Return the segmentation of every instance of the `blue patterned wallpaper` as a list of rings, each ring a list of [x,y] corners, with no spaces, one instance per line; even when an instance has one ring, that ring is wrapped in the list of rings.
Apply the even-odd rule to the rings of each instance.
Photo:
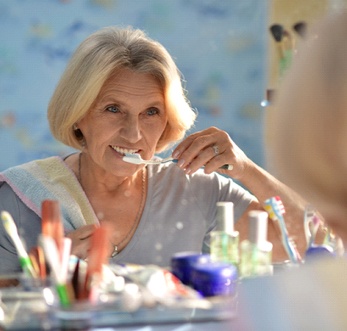
[[[19,163],[56,154],[63,155],[71,150],[54,141],[50,134],[46,118],[47,104],[69,57],[78,44],[88,35],[101,27],[111,25],[132,26],[143,29],[153,38],[161,42],[174,57],[185,78],[190,101],[199,113],[195,131],[214,125],[226,130],[238,145],[257,163],[263,165],[263,141],[262,134],[263,110],[260,105],[265,89],[267,30],[267,0],[69,0],[0,0],[0,170]]]

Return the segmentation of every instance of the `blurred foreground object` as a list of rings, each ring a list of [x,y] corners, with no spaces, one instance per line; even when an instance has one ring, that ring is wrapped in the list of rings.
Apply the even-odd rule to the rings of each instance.
[[[347,268],[347,261],[343,259],[321,259],[313,263],[303,265],[299,268],[295,267],[288,269],[284,272],[280,272],[271,277],[262,277],[250,278],[243,281],[239,288],[239,317],[242,330],[284,330],[346,330],[347,324],[347,317],[345,310],[347,303],[347,289],[345,279]]]
[[[269,142],[269,165],[277,177],[293,188],[317,209],[329,227],[346,243],[347,237],[347,224],[346,220],[347,208],[347,153],[347,44],[345,40],[347,32],[347,12],[342,12],[330,15],[320,22],[307,37],[293,62],[290,70],[281,85],[274,105],[275,109],[270,129],[272,133],[273,140]]]

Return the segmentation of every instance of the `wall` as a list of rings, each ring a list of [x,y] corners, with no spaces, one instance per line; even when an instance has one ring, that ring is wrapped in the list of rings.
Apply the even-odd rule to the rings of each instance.
[[[165,45],[174,57],[185,78],[189,98],[193,106],[200,112],[195,130],[200,130],[211,125],[218,126],[228,131],[230,135],[247,154],[259,164],[263,164],[262,121],[264,116],[260,104],[265,87],[266,65],[266,46],[267,2],[256,0],[145,0],[24,0],[0,1],[0,170],[30,160],[56,154],[63,155],[72,151],[53,140],[49,132],[46,117],[47,105],[64,67],[72,52],[85,37],[101,27],[108,25],[130,25],[147,30],[148,35]]]

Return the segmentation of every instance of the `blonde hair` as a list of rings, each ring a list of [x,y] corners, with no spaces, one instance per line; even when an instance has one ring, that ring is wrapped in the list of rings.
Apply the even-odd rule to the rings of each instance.
[[[296,189],[309,201],[313,202],[322,213],[334,217],[347,214],[347,44],[346,40],[347,30],[347,13],[343,12],[324,19],[312,33],[310,37],[298,52],[292,67],[280,88],[278,98],[274,106],[275,112],[272,125],[273,135],[275,139],[270,146],[270,157],[269,164],[275,169],[278,177]]]
[[[170,144],[183,138],[184,134],[194,123],[196,115],[186,98],[181,75],[171,56],[161,44],[151,39],[141,30],[129,28],[107,27],[92,34],[79,45],[68,64],[55,90],[48,107],[48,119],[53,136],[58,140],[67,145],[77,149],[81,149],[81,133],[74,129],[74,124],[85,116],[95,101],[106,80],[114,73],[124,68],[128,68],[140,73],[152,74],[158,81],[162,87],[165,100],[168,123],[158,143],[156,152],[164,151]]]

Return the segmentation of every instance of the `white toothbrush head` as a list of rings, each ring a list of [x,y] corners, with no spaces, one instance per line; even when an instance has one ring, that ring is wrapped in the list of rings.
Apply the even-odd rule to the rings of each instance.
[[[139,165],[144,163],[144,161],[141,156],[140,154],[136,153],[125,153],[125,156],[123,156],[123,161],[130,163]]]

